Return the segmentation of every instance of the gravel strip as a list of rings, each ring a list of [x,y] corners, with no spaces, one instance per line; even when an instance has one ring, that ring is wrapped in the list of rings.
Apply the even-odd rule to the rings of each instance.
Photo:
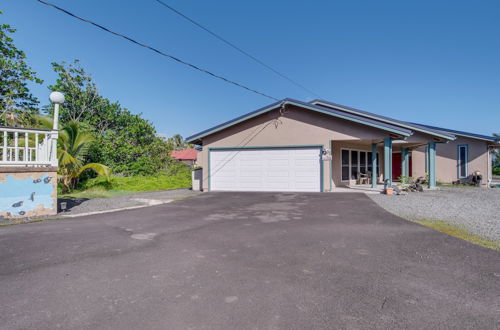
[[[130,207],[148,205],[157,205],[174,199],[193,196],[201,193],[187,189],[177,189],[175,190],[155,191],[124,195],[108,198],[95,198],[91,199],[81,198],[77,198],[59,199],[58,202],[59,209],[61,209],[61,202],[66,202],[67,206],[67,211],[61,212],[57,215],[72,215],[90,212],[105,211]]]
[[[378,195],[367,195],[383,208],[392,213],[410,220],[443,220],[455,225],[462,226],[478,236],[500,242],[500,189],[470,188],[442,188],[439,190],[428,190],[422,193],[410,193],[407,195],[396,196]]]

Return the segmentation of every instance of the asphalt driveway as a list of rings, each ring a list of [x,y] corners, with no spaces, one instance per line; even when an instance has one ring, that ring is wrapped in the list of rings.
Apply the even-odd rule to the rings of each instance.
[[[0,228],[0,328],[71,329],[288,329],[375,328],[478,328],[491,329],[500,327],[500,253],[459,240],[406,221],[384,211],[363,194],[206,193],[193,198],[153,207],[86,217],[20,225]]]

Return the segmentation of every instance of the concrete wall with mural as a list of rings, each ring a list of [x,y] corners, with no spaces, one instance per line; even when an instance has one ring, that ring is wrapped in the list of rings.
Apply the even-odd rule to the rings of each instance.
[[[0,218],[21,218],[48,215],[53,215],[57,213],[57,169],[53,168],[14,168],[4,167],[0,169]]]

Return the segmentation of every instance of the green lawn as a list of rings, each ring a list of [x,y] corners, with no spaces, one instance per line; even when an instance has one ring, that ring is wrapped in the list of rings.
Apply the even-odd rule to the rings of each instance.
[[[496,250],[500,250],[500,243],[487,239],[478,236],[459,226],[454,225],[442,220],[412,220],[412,221],[422,225],[444,233],[470,242],[476,244],[492,249]]]
[[[458,184],[444,183],[438,183],[437,185],[441,187],[456,188],[481,188],[473,185]]]
[[[149,176],[115,177],[112,177],[109,183],[102,177],[88,180],[82,187],[67,194],[60,194],[59,198],[104,198],[139,192],[165,190],[170,190],[174,189],[187,188],[191,187],[191,171],[183,171],[174,175],[161,174]]]

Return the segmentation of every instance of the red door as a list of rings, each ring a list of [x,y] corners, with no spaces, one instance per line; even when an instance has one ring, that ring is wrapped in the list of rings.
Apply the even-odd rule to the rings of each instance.
[[[393,153],[392,156],[392,179],[394,180],[398,180],[399,176],[403,175],[402,174],[402,154],[400,153]],[[408,156],[409,168],[409,176],[413,175],[412,174],[412,163],[411,152]]]
[[[392,178],[393,180],[397,180],[402,174],[402,162],[401,153],[393,153],[392,156]]]

